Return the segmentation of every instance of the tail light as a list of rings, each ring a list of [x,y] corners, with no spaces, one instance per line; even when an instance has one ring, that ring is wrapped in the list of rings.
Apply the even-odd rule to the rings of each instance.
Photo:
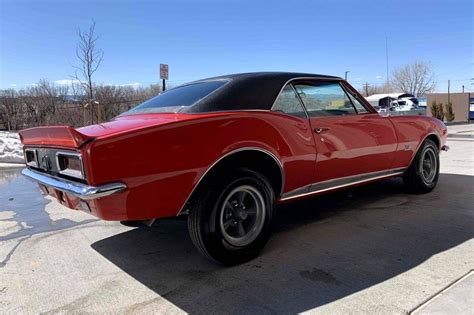
[[[78,153],[61,152],[57,152],[56,157],[58,170],[60,174],[80,179],[85,179],[83,167],[82,158],[80,154]]]
[[[37,151],[33,149],[25,149],[25,160],[27,165],[33,167],[37,168],[39,167],[38,162]]]

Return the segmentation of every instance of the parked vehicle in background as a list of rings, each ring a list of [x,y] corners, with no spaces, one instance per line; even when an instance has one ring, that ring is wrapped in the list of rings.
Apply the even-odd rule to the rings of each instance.
[[[469,100],[469,118],[470,120],[474,120],[474,98],[471,97]]]
[[[417,98],[418,100],[418,107],[422,109],[426,109],[427,107],[427,97],[419,97]]]
[[[27,168],[23,170],[23,174],[38,183],[42,190],[69,208],[82,210],[105,220],[142,221],[150,223],[155,219],[188,214],[188,226],[192,241],[201,253],[212,260],[228,265],[240,264],[258,255],[270,237],[274,205],[352,186],[393,177],[402,177],[408,191],[419,193],[429,192],[437,185],[439,170],[439,152],[446,149],[447,130],[443,122],[427,116],[411,116],[383,117],[351,86],[341,78],[322,75],[278,72],[237,74],[205,79],[168,90],[108,122],[76,129],[65,126],[41,127],[22,130],[20,136],[23,143]]]
[[[376,94],[369,96],[365,98],[374,108],[377,107],[379,112],[392,111],[406,111],[415,110],[419,108],[419,104],[418,100],[414,95],[407,93],[385,93],[383,94]]]

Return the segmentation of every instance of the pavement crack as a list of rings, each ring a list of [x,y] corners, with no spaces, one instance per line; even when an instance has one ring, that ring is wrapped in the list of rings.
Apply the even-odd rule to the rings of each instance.
[[[0,268],[1,268],[5,267],[8,262],[11,258],[13,254],[22,242],[32,237],[30,235],[24,238],[19,240],[18,242],[10,251],[6,256],[4,260],[0,262]]]

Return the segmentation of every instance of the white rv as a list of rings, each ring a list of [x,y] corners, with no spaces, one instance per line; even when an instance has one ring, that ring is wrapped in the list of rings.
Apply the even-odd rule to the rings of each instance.
[[[413,95],[408,93],[385,93],[383,94],[376,94],[366,97],[366,100],[375,108],[379,111],[406,111],[413,110],[418,108],[418,102],[417,98]]]

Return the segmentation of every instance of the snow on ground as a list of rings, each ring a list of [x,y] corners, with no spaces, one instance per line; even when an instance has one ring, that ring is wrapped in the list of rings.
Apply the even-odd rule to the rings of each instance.
[[[12,132],[0,131],[0,163],[24,163],[24,159],[23,154],[22,147],[18,133]]]

